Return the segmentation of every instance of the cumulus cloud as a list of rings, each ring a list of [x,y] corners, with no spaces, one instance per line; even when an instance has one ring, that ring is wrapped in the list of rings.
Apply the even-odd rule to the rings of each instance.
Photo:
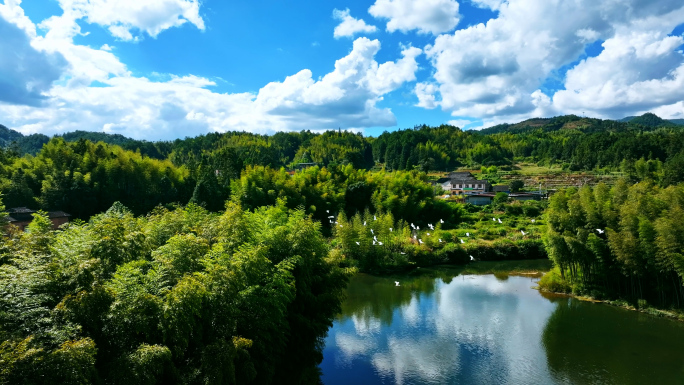
[[[348,8],[344,10],[333,9],[333,17],[341,22],[334,30],[334,38],[347,37],[351,37],[356,34],[361,33],[371,33],[376,32],[377,28],[372,25],[367,25],[363,19],[356,19],[351,16]]]
[[[539,0],[511,0],[507,2],[479,1],[491,5],[499,11],[499,16],[485,23],[439,36],[425,50],[434,68],[434,78],[427,82],[437,87],[418,85],[415,90],[420,106],[433,109],[437,104],[453,115],[481,118],[489,122],[576,111],[593,106],[607,116],[654,107],[660,103],[674,103],[680,98],[682,57],[676,48],[681,44],[681,37],[666,36],[684,20],[682,4],[676,0],[609,2],[597,2],[586,0],[571,2]],[[568,72],[564,91],[560,91],[551,99],[538,89],[552,72],[577,60],[584,54],[587,45],[604,40],[604,50],[598,57],[587,59]]]
[[[68,64],[64,76],[66,80],[43,92],[47,98],[41,108],[0,103],[0,115],[6,124],[26,134],[40,132],[48,135],[80,129],[117,133],[140,139],[170,139],[201,134],[214,131],[242,130],[263,133],[272,133],[276,131],[310,129],[317,130],[342,128],[357,129],[367,127],[396,125],[396,119],[389,109],[376,106],[384,95],[415,79],[418,66],[416,58],[423,50],[411,47],[404,48],[399,60],[379,63],[374,59],[380,48],[380,41],[363,38],[356,39],[349,54],[335,62],[335,70],[316,80],[310,70],[303,70],[279,82],[271,82],[255,93],[219,93],[212,90],[216,83],[210,79],[194,76],[155,75],[153,79],[133,76],[124,63],[105,47],[98,49],[74,44],[73,38],[81,32],[75,17],[66,13],[60,17],[51,18],[40,24],[47,30],[44,36],[34,36],[30,43],[49,54],[62,55]]]
[[[376,18],[388,19],[386,30],[390,32],[400,31],[405,33],[412,30],[416,30],[420,33],[425,34],[432,34],[436,35],[440,33],[449,31],[456,27],[460,20],[459,5],[455,0],[423,0],[419,1],[409,0],[377,0],[369,9],[369,13]]]
[[[684,18],[684,8],[672,13],[678,17],[663,17],[653,20],[653,24],[644,21],[619,27],[614,36],[606,40],[603,44],[604,49],[598,56],[584,60],[568,72],[565,82],[565,90],[558,91],[553,98],[554,105],[559,109],[576,113],[589,110],[593,115],[608,117],[622,117],[629,114],[650,111],[656,109],[665,117],[670,118],[682,112],[680,100],[684,99],[684,56],[678,48],[684,44],[683,36],[667,36],[669,32]]]
[[[0,53],[0,102],[38,106],[46,99],[45,93],[51,89],[53,82],[60,78],[67,64],[64,58],[59,53],[46,53],[32,46],[30,34],[35,34],[35,29],[25,24],[21,26],[9,21],[9,17],[21,25],[24,20],[23,12],[17,13],[10,2],[0,6]]]
[[[85,18],[87,22],[101,25],[107,28],[112,35],[122,40],[128,41],[138,39],[133,34],[137,31],[144,32],[153,38],[166,29],[180,26],[188,22],[192,24],[201,30],[205,30],[205,24],[199,13],[200,4],[199,0],[59,0],[60,5],[67,16],[77,19]]]

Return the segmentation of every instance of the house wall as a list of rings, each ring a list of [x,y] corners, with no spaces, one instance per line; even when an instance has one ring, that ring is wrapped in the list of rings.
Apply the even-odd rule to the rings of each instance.
[[[69,221],[68,217],[60,217],[58,218],[51,218],[50,221],[51,219],[53,229],[56,229],[61,225],[65,223],[68,223]]]
[[[467,196],[465,199],[466,203],[470,203],[474,205],[486,205],[491,204],[493,198],[487,197]]]

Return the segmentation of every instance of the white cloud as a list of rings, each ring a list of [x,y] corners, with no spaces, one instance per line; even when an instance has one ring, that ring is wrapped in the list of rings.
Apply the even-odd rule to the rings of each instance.
[[[53,82],[60,78],[67,64],[63,56],[56,53],[46,53],[32,45],[31,38],[35,36],[35,28],[26,23],[26,19],[22,9],[18,7],[19,1],[0,4],[0,53],[0,102],[38,106],[46,99],[45,93],[49,91]]]
[[[537,0],[511,0],[498,5],[499,17],[488,22],[437,37],[434,44],[424,48],[434,67],[434,76],[425,83],[439,87],[416,86],[420,107],[433,108],[437,105],[454,116],[466,116],[483,119],[486,125],[496,122],[585,110],[593,106],[598,110],[604,108],[603,115],[608,116],[678,101],[680,85],[679,65],[683,62],[680,54],[676,52],[680,38],[666,36],[677,25],[684,22],[681,2],[673,0],[648,1],[636,0],[621,2],[596,2],[592,0],[580,0],[572,2]],[[603,40],[607,49],[597,58],[588,59],[569,71],[566,83],[567,91],[560,91],[552,99],[538,91],[544,80],[561,67],[579,59],[588,44]],[[649,104],[644,101],[649,98],[654,101]]]
[[[377,0],[369,9],[369,13],[376,18],[388,19],[386,30],[390,32],[400,31],[405,33],[412,30],[416,30],[420,33],[426,34],[430,33],[436,35],[443,32],[449,31],[456,27],[460,19],[459,10],[459,4],[454,0],[422,0],[418,1],[410,0]]]
[[[490,9],[495,11],[499,10],[502,6],[508,2],[507,0],[470,0],[474,5],[481,8]]]
[[[376,32],[377,28],[371,25],[367,25],[364,20],[353,18],[350,14],[349,8],[342,10],[334,9],[333,13],[333,17],[341,22],[334,30],[334,38],[347,37],[351,37],[356,34],[361,33],[371,33]]]
[[[0,103],[0,116],[5,124],[26,134],[41,132],[47,135],[80,129],[117,133],[140,139],[170,139],[201,134],[214,131],[241,130],[264,133],[286,130],[310,129],[315,130],[343,128],[355,130],[363,127],[396,125],[396,119],[389,109],[376,106],[384,95],[415,79],[418,66],[415,59],[423,51],[413,47],[404,48],[401,59],[379,64],[374,58],[380,48],[380,41],[361,38],[355,40],[350,54],[336,61],[334,70],[316,81],[310,70],[303,70],[279,82],[268,83],[257,93],[220,94],[210,89],[216,84],[213,80],[195,76],[154,75],[154,80],[144,77],[135,77],[119,59],[105,47],[97,49],[75,44],[72,39],[81,32],[74,16],[66,12],[60,17],[51,18],[40,24],[47,31],[44,37],[36,35],[30,43],[47,54],[62,55],[68,63],[64,73],[64,80],[43,92],[47,98],[41,108]]]
[[[205,30],[205,24],[199,13],[200,4],[199,0],[58,0],[67,17],[75,19],[83,19],[92,24],[98,24],[108,28],[111,34],[117,38],[127,41],[135,40],[140,38],[132,34],[136,31],[145,32],[151,37],[155,37],[164,30],[182,25],[188,22],[194,25],[201,30]]]
[[[560,110],[578,113],[588,110],[594,116],[616,118],[635,113],[641,113],[656,109],[667,119],[682,112],[680,101],[684,99],[684,56],[678,49],[684,42],[683,36],[667,36],[669,32],[684,18],[684,8],[668,16],[658,18],[651,23],[644,20],[619,27],[614,35],[603,43],[604,50],[596,57],[586,59],[568,72],[565,83],[565,89],[556,93],[553,99],[554,105]]]

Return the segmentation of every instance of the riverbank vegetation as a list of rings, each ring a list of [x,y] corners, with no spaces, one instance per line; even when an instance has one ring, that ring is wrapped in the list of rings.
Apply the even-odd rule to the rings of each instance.
[[[0,277],[0,384],[73,384],[96,383],[123,384],[255,384],[315,382],[318,377],[317,366],[321,359],[321,341],[338,311],[348,275],[320,232],[320,225],[299,210],[291,211],[281,203],[249,212],[232,203],[221,213],[210,213],[195,204],[170,210],[159,208],[144,216],[136,217],[118,202],[104,214],[94,216],[88,223],[76,221],[55,232],[45,214],[37,214],[26,232],[11,232],[1,248]]]
[[[540,281],[540,288],[556,292],[569,292],[601,299],[624,299],[637,308],[650,305],[662,308],[684,308],[684,288],[682,282],[684,275],[684,227],[681,222],[684,217],[684,186],[670,186],[664,189],[650,180],[631,185],[623,180],[611,188],[604,185],[564,190],[551,197],[546,215],[548,227],[545,240],[549,254],[556,267]]]

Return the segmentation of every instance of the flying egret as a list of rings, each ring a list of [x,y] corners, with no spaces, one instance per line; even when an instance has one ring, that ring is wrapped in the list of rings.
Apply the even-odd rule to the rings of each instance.
[[[400,282],[399,281],[395,281],[395,286],[400,286]]]
[[[460,239],[460,243],[463,244],[465,243],[464,240]]]
[[[474,261],[474,258],[471,254],[470,256],[470,260],[473,261]]]
[[[528,233],[525,233],[522,229],[521,231],[522,235],[524,236]]]
[[[334,216],[328,216],[328,218],[334,218]]]
[[[606,231],[601,229],[600,229],[596,229],[596,231],[600,234],[602,234]]]

